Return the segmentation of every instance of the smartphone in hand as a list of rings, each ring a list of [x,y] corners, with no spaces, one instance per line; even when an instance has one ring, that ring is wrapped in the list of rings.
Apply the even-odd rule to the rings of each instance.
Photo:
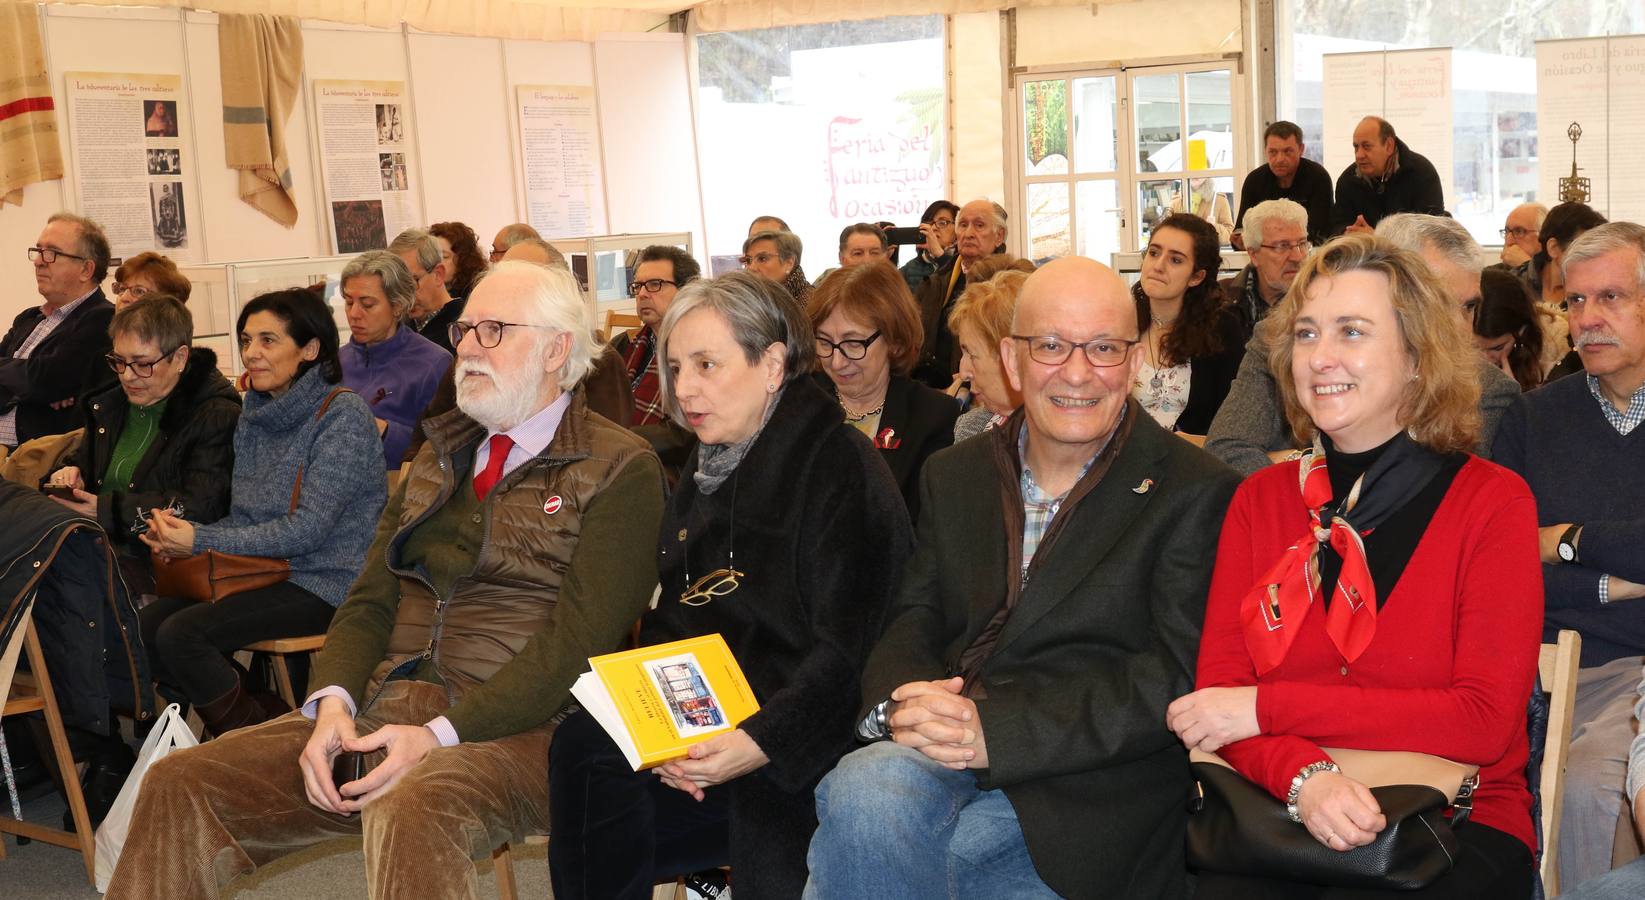
[[[48,496],[69,501],[73,501],[76,499],[75,490],[71,485],[53,484],[41,484],[40,491]]]
[[[341,751],[334,759],[332,769],[332,776],[334,785],[340,793],[343,785],[359,779],[365,775],[364,758],[363,753],[355,751]]]

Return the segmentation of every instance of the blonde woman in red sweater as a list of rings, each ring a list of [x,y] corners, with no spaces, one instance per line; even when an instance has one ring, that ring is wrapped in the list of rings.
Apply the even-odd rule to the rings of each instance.
[[[1471,455],[1479,423],[1471,340],[1443,289],[1420,258],[1366,234],[1336,239],[1307,262],[1284,301],[1261,325],[1291,425],[1314,449],[1298,461],[1279,463],[1249,477],[1236,493],[1222,532],[1200,651],[1196,690],[1169,706],[1167,722],[1187,747],[1220,753],[1239,773],[1295,808],[1300,826],[1324,846],[1342,852],[1371,843],[1388,824],[1369,788],[1336,770],[1324,747],[1417,751],[1480,767],[1471,820],[1455,828],[1463,850],[1453,869],[1423,890],[1398,892],[1404,898],[1529,898],[1532,890],[1534,836],[1524,772],[1528,756],[1526,706],[1535,673],[1543,606],[1534,502],[1524,482],[1512,472]],[[1202,871],[1196,897],[1364,898],[1379,893]]]

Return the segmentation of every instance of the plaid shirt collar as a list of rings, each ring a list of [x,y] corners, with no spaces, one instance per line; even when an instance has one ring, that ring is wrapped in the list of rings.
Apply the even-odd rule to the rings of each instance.
[[[1025,426],[1019,431],[1018,444],[1018,457],[1021,462],[1021,473],[1019,477],[1019,486],[1024,506],[1024,514],[1022,576],[1026,577],[1031,562],[1039,544],[1068,495],[1068,490],[1057,496],[1046,494],[1036,482],[1026,457],[1026,448],[1029,429]],[[1106,442],[1095,450],[1082,467],[1079,477],[1075,479],[1075,485],[1084,478],[1112,438],[1112,433]]]
[[[1590,392],[1598,402],[1602,411],[1609,422],[1620,434],[1627,435],[1645,419],[1645,383],[1637,389],[1631,395],[1626,412],[1620,410],[1601,392],[1599,378],[1587,373],[1586,378]]]

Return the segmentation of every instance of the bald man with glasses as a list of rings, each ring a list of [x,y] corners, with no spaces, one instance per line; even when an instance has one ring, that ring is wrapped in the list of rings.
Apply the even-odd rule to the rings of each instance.
[[[98,286],[107,274],[110,261],[109,243],[100,226],[90,219],[67,213],[51,215],[35,246],[26,248],[42,303],[20,313],[0,343],[0,444],[11,448],[38,436],[64,433],[79,425],[75,398],[114,380],[102,359],[112,349],[108,329],[115,308]]]

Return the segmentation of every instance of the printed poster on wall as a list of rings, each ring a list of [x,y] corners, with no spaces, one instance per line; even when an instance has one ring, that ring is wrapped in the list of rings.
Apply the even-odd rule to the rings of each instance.
[[[1580,176],[1591,179],[1590,205],[1613,220],[1639,221],[1645,214],[1645,158],[1636,151],[1645,136],[1645,34],[1614,37],[1536,42],[1539,164],[1539,197],[1550,206],[1558,202],[1558,179],[1570,176],[1573,148],[1568,132],[1573,122],[1581,127],[1580,139],[1574,149]]]
[[[197,212],[191,192],[185,188],[185,172],[192,177],[192,162],[181,137],[181,122],[187,111],[181,75],[71,72],[65,74],[72,161],[81,213],[102,224],[115,257],[129,257],[145,251],[158,251],[180,262],[198,262],[195,244],[190,237],[190,216]]]
[[[1427,157],[1438,172],[1447,206],[1454,204],[1452,49],[1439,49],[1396,50],[1324,55],[1323,61],[1324,153],[1326,167],[1334,179],[1353,161],[1352,132],[1362,118],[1371,114],[1392,122],[1399,138],[1415,152]]]
[[[528,224],[547,237],[578,237],[602,234],[605,229],[604,200],[593,87],[572,85],[521,85],[517,87],[517,107]]]
[[[412,177],[410,127],[410,105],[403,82],[316,80],[313,85],[323,184],[332,228],[333,253],[346,254],[384,248],[393,236],[421,222],[419,189]]]

